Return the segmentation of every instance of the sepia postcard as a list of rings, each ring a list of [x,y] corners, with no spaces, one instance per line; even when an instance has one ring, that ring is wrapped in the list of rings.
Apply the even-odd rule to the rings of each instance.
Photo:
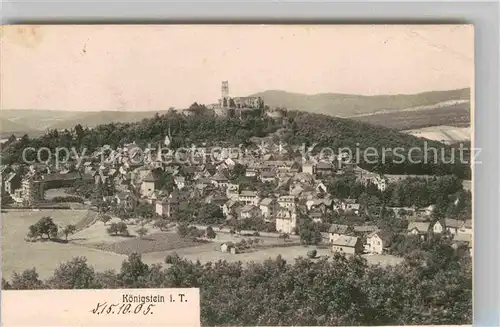
[[[2,25],[0,42],[2,322],[7,326],[233,326],[472,325],[473,189],[472,173],[481,149],[473,149],[474,59],[474,27],[470,25]]]

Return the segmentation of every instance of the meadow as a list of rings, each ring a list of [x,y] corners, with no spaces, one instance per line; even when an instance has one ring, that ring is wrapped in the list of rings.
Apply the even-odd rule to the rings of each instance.
[[[36,222],[41,218],[45,216],[49,216],[53,218],[54,222],[60,226],[64,226],[68,224],[76,224],[87,215],[87,210],[42,210],[38,211],[22,210],[8,210],[2,214],[2,276],[7,279],[11,277],[13,272],[20,272],[35,267],[41,278],[45,278],[51,276],[56,268],[63,262],[68,261],[77,256],[83,256],[87,258],[89,264],[99,271],[103,271],[107,269],[119,269],[126,256],[110,252],[106,252],[72,243],[61,243],[48,241],[30,242],[25,242],[25,237],[28,231],[28,227]]]
[[[129,225],[130,237],[108,236],[106,229],[110,222],[105,225],[99,221],[69,237],[69,243],[62,243],[49,241],[27,242],[25,238],[29,226],[45,216],[51,216],[55,223],[62,227],[68,224],[76,224],[87,216],[87,210],[42,210],[38,211],[24,210],[9,210],[3,213],[2,222],[2,275],[7,279],[11,277],[14,272],[20,272],[35,267],[41,278],[49,278],[60,264],[79,256],[87,257],[87,263],[97,271],[104,271],[110,269],[119,270],[123,262],[131,252],[138,252],[142,254],[143,261],[148,264],[163,264],[167,255],[176,253],[183,258],[204,263],[222,260],[233,262],[240,261],[245,263],[254,262],[262,262],[270,258],[274,259],[279,255],[284,259],[292,263],[297,257],[306,257],[308,251],[317,247],[313,246],[303,246],[296,243],[285,245],[283,241],[277,238],[263,237],[241,237],[219,232],[214,242],[197,243],[190,240],[180,238],[174,231],[160,232],[147,225],[150,233],[141,239],[137,235],[135,231],[139,226]],[[220,252],[220,244],[228,241],[237,242],[243,238],[248,239],[258,238],[263,242],[258,246],[244,253],[234,254]],[[363,255],[372,264],[392,265],[402,261],[398,258],[386,255]],[[317,248],[318,257],[331,256],[330,250],[326,248]],[[111,221],[119,221],[116,217]]]

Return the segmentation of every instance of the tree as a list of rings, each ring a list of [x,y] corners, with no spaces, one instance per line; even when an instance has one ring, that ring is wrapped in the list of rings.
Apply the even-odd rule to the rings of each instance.
[[[322,238],[320,229],[320,225],[313,222],[306,221],[299,228],[299,235],[302,242],[306,244],[317,244],[321,242]]]
[[[140,286],[140,282],[142,278],[146,277],[149,271],[148,265],[143,263],[142,260],[141,255],[137,253],[133,253],[129,255],[127,260],[123,261],[119,276],[119,278],[122,282],[125,287],[130,288],[136,287]]]
[[[45,234],[50,241],[51,238],[55,238],[57,237],[58,229],[57,225],[54,223],[52,218],[47,216],[46,217],[42,217],[38,222],[33,225],[29,226],[28,236],[34,238],[43,237]]]
[[[118,233],[119,232],[118,225],[117,223],[111,223],[111,224],[107,229],[108,234],[113,235],[115,235],[115,237]]]
[[[119,234],[123,236],[128,236],[129,234],[127,224],[126,224],[123,222],[118,222],[117,225],[117,229]]]
[[[214,239],[216,236],[216,234],[214,230],[211,226],[208,226],[205,233],[207,237],[207,238],[212,239]]]
[[[143,227],[141,227],[136,231],[139,236],[142,239],[146,234],[147,236],[148,230],[148,229],[142,226]]]
[[[2,194],[1,199],[0,206],[4,207],[13,202],[13,200],[11,196],[7,192],[3,191]]]
[[[35,268],[34,268],[23,271],[21,274],[14,272],[9,285],[11,289],[18,290],[28,290],[39,289],[43,288],[43,282],[39,278],[39,276]]]
[[[316,258],[317,252],[317,251],[318,250],[314,249],[307,252],[308,259],[309,258]]]
[[[184,223],[180,223],[177,228],[177,232],[180,237],[184,238],[188,235],[189,231],[189,227]]]
[[[65,234],[66,241],[68,241],[68,235],[73,234],[76,232],[76,226],[71,224],[69,224],[63,229],[63,233]]]
[[[55,271],[53,277],[49,279],[48,283],[52,289],[86,289],[93,288],[95,283],[94,284],[95,274],[94,269],[87,265],[87,259],[83,257],[77,257],[69,261],[60,265]]]
[[[105,215],[107,214],[103,215],[102,215],[100,219],[104,224],[104,225],[112,219],[110,215]]]

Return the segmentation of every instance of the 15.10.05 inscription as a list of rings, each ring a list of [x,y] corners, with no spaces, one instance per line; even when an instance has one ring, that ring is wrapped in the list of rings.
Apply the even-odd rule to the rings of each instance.
[[[152,315],[156,306],[161,303],[187,302],[186,294],[180,293],[175,295],[171,294],[165,300],[165,296],[161,295],[136,296],[132,295],[123,295],[121,303],[98,302],[95,308],[90,311],[96,315],[125,315],[129,314],[140,315]]]

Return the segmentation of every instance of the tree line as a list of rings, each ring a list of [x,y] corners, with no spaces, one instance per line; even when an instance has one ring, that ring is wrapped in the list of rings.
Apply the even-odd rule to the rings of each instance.
[[[472,266],[470,258],[440,240],[435,240],[422,249],[405,250],[405,261],[399,265],[386,267],[368,264],[361,256],[346,256],[335,254],[329,260],[300,258],[290,263],[279,257],[260,263],[248,263],[219,261],[204,263],[187,261],[175,255],[168,256],[165,260],[167,264],[165,268],[158,264],[146,265],[139,254],[132,254],[123,263],[119,271],[109,270],[97,273],[84,258],[76,258],[59,266],[48,280],[41,280],[35,269],[13,274],[11,280],[2,279],[3,289],[69,289],[197,287],[201,289],[201,320],[203,325],[404,325],[472,324]]]

